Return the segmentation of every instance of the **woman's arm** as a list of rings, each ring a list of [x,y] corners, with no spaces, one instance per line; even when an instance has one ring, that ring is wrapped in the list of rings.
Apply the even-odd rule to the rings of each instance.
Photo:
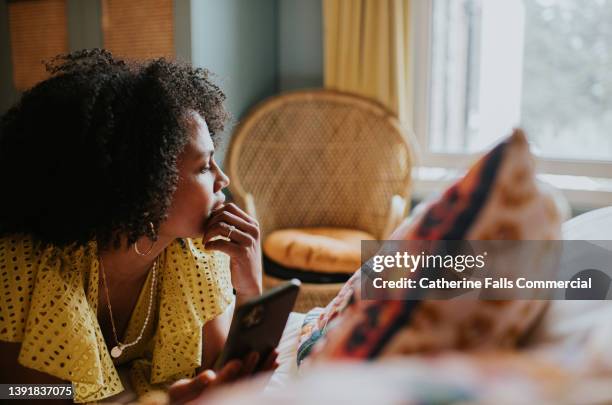
[[[202,239],[207,249],[220,251],[226,253],[230,258],[230,268],[232,283],[235,290],[236,298],[233,304],[221,315],[207,323],[203,328],[203,339],[202,366],[198,371],[212,368],[225,345],[235,307],[252,298],[259,296],[262,291],[262,279],[260,231],[258,223],[233,203],[229,203],[214,212],[206,225],[206,232]]]
[[[233,302],[228,307],[225,312],[214,319],[206,323],[203,328],[202,339],[202,352],[201,367],[197,369],[197,374],[198,373],[207,369],[212,369],[226,342],[235,306]]]
[[[239,378],[249,376],[254,372],[260,356],[254,351],[241,360],[234,359],[228,362],[221,370],[211,371],[226,343],[232,318],[235,308],[235,300],[223,314],[205,324],[202,333],[202,350],[201,365],[196,371],[196,378],[179,380],[170,387],[168,393],[172,404],[182,404],[204,395],[210,388],[234,381]],[[277,367],[276,358],[278,353],[274,350],[261,366],[261,371],[271,371]]]
[[[0,359],[2,359],[2,364],[0,367],[0,383],[5,384],[69,384],[70,382],[65,381],[53,376],[25,367],[18,363],[18,358],[21,346],[21,343],[12,343],[0,341]],[[45,400],[45,403],[60,405],[72,404],[74,401],[67,399],[57,400]]]

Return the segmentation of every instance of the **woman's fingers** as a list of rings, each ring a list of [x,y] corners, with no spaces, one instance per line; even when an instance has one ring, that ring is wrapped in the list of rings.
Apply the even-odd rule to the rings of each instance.
[[[240,360],[232,360],[225,365],[220,371],[216,373],[212,370],[206,370],[200,373],[193,378],[180,380],[175,383],[169,388],[168,392],[170,399],[170,403],[175,404],[182,404],[192,400],[202,394],[206,389],[210,388],[237,380],[242,374],[244,367],[244,363]]]
[[[253,374],[258,363],[260,358],[260,356],[258,352],[253,351],[247,355],[244,359],[244,365],[241,371],[240,376],[242,377],[249,376]]]
[[[273,350],[267,357],[263,363],[262,364],[259,371],[268,371],[275,370],[278,366],[277,359],[278,355],[278,351],[277,350]]]
[[[248,222],[244,219],[228,211],[221,209],[210,219],[206,226],[206,231],[202,240],[207,249],[218,250],[230,255],[236,254],[241,247],[254,247],[258,242],[259,234],[259,230],[258,226]],[[228,234],[230,241],[218,239],[211,242],[211,239],[219,237],[228,238]]]
[[[230,240],[242,245],[247,245],[253,243],[254,241],[253,237],[245,232],[237,226],[224,222],[218,222],[207,227],[207,231],[202,240],[206,244],[212,239],[220,236],[226,238],[229,236]]]
[[[230,383],[244,377],[248,377],[254,374],[260,359],[260,353],[253,351],[246,356],[243,360],[234,359],[227,363],[222,369],[215,373],[213,370],[206,370],[200,373],[193,378],[180,380],[175,383],[169,388],[168,392],[171,404],[184,404],[195,399],[208,389],[228,383]],[[274,369],[278,353],[274,350],[267,356],[266,360],[260,370],[267,371]]]
[[[169,388],[168,392],[171,404],[181,404],[195,398],[202,393],[202,391],[211,386],[212,386],[217,377],[214,371],[210,370],[206,370],[199,374],[195,377],[190,379],[183,379],[176,382]]]
[[[228,204],[214,211],[204,225],[204,233],[202,240],[206,249],[220,251],[231,257],[230,268],[232,276],[232,282],[236,290],[237,302],[241,302],[249,298],[261,295],[262,273],[259,225],[233,204]]]
[[[224,208],[225,208],[230,212],[237,216],[242,218],[246,221],[252,224],[257,227],[259,227],[259,225],[256,220],[252,217],[250,216],[234,203],[229,203],[224,206]]]
[[[242,246],[236,243],[223,240],[213,240],[215,241],[206,242],[204,246],[206,250],[214,250],[222,252],[232,257],[237,254],[242,248]]]
[[[208,369],[198,374],[194,379],[196,379],[199,381],[200,387],[205,388],[213,383],[217,379],[217,375],[214,370]]]
[[[234,381],[240,377],[241,371],[243,367],[243,362],[237,359],[229,361],[218,373],[212,385],[218,385]]]
[[[226,223],[232,225],[255,238],[259,237],[259,227],[243,218],[225,209],[221,209],[216,211],[208,221],[206,225],[207,230],[205,236],[206,238],[209,232],[208,230],[213,227],[218,223]]]

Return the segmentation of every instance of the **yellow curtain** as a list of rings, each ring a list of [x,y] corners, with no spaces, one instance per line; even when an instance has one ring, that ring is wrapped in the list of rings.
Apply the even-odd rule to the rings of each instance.
[[[357,93],[377,100],[394,112],[403,123],[410,125],[412,121],[412,103],[411,62],[409,44],[410,12],[410,0],[323,0],[324,36],[324,86],[328,88]]]

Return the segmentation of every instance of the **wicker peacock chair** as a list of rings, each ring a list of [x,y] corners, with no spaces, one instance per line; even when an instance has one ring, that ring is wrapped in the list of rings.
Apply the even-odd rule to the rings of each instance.
[[[351,94],[325,90],[310,90],[287,93],[267,99],[254,108],[243,120],[232,137],[225,163],[231,181],[230,190],[236,202],[259,221],[263,240],[274,231],[288,228],[329,227],[349,228],[364,231],[378,239],[384,239],[401,221],[408,207],[413,159],[410,139],[392,113],[374,101]],[[333,298],[342,284],[318,284],[304,283],[295,310],[303,311],[315,306],[324,305]],[[283,281],[277,277],[264,274],[264,287],[271,287]]]

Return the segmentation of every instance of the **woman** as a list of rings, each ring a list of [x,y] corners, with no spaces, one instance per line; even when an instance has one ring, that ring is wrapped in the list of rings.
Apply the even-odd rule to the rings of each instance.
[[[0,356],[3,360],[1,383],[50,383],[73,382],[75,403],[105,399],[124,390],[116,368],[128,365],[131,383],[139,395],[155,387],[167,388],[174,402],[188,401],[207,388],[251,373],[260,359],[254,352],[242,361],[235,360],[216,373],[210,370],[225,342],[234,305],[261,294],[261,259],[258,223],[233,204],[224,204],[223,190],[230,182],[215,162],[213,140],[221,132],[228,115],[223,107],[224,93],[209,80],[207,71],[160,59],[144,63],[127,63],[102,50],[85,50],[55,58],[47,67],[52,76],[24,93],[20,101],[3,116],[0,125],[0,183],[3,188],[0,210]],[[274,355],[264,361],[263,369],[275,368]]]

